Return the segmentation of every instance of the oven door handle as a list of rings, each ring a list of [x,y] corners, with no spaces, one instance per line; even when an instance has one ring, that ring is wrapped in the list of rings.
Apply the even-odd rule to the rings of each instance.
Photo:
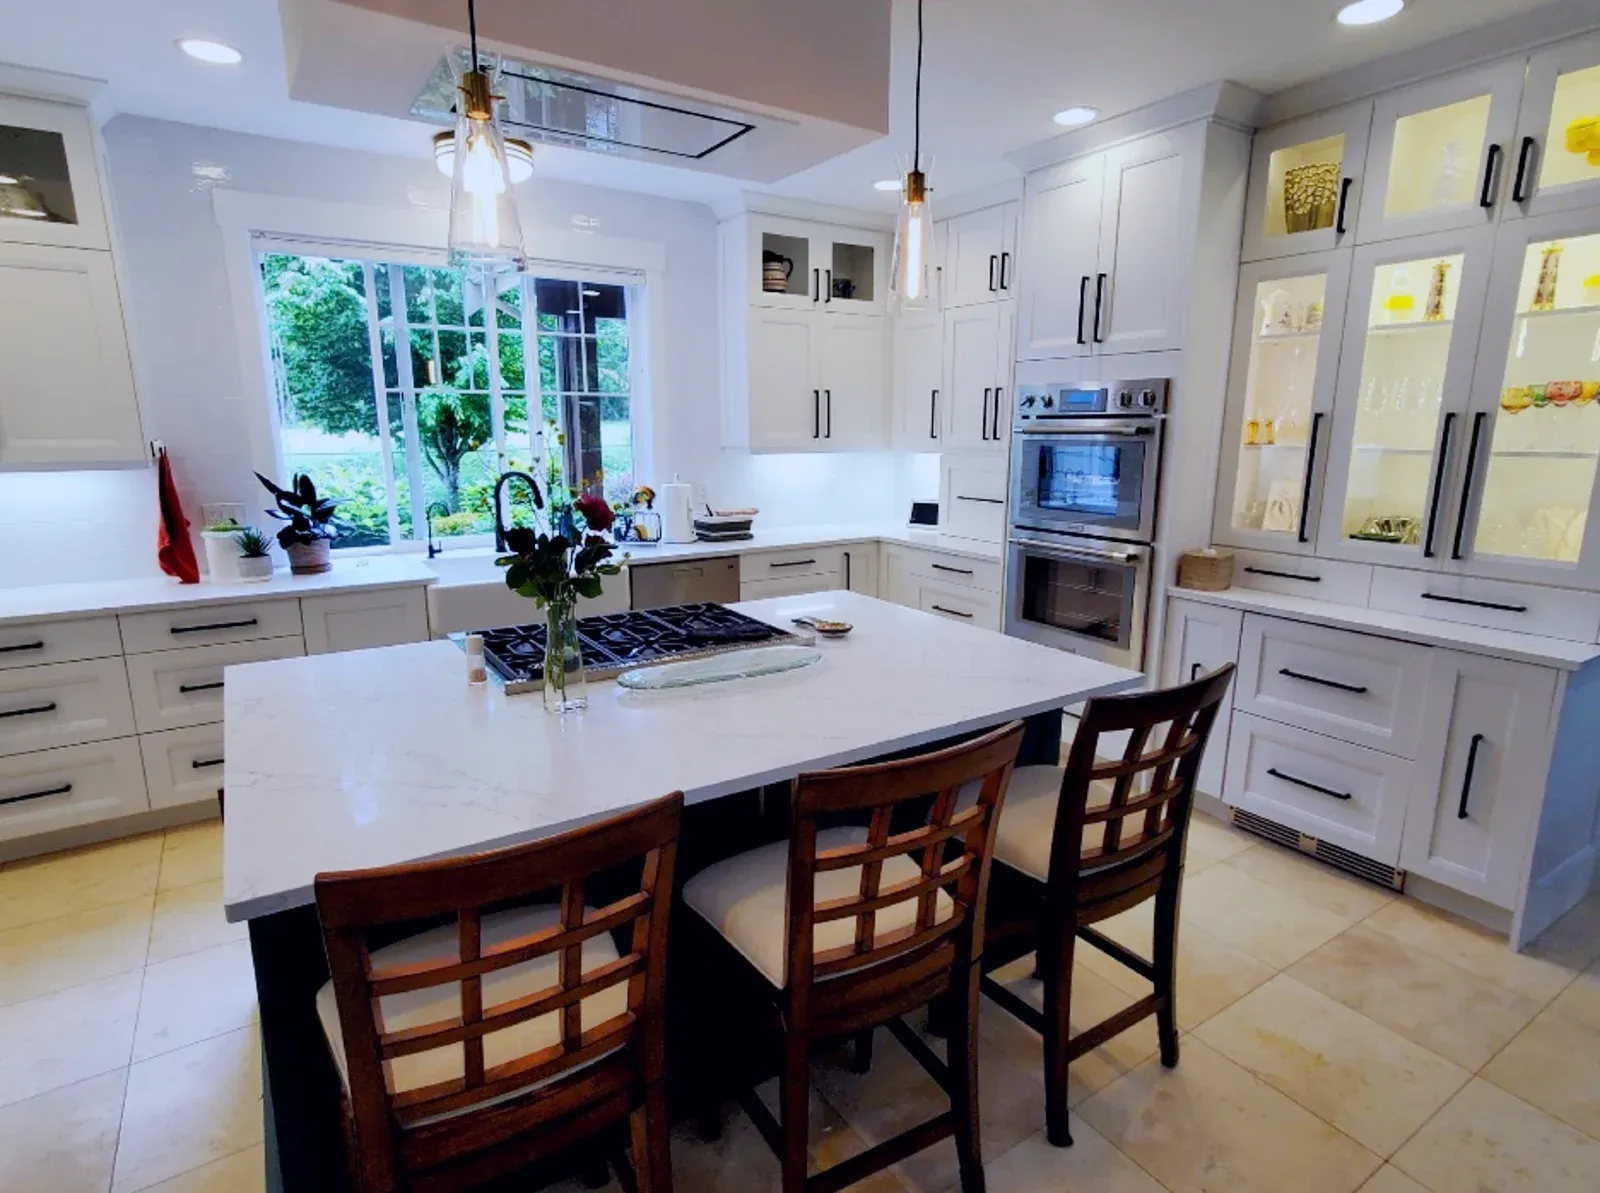
[[[1097,550],[1089,548],[1073,548],[1031,539],[1012,538],[1011,545],[1043,556],[1124,564],[1135,564],[1143,561],[1143,555],[1134,551]]]
[[[1055,416],[1061,418],[1060,422],[1055,423],[1030,420],[1025,437],[1060,437],[1067,436],[1098,437],[1110,436],[1132,438],[1152,436],[1155,432],[1156,426],[1140,424],[1135,426],[1084,428],[1071,425],[1070,416]],[[1047,419],[1052,416],[1042,416]]]

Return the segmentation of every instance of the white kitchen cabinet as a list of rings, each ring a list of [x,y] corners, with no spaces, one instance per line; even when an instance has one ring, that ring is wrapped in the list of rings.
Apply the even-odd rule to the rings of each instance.
[[[975,451],[1004,451],[1009,439],[1013,393],[1011,386],[1016,304],[998,303],[955,308],[945,312],[942,397],[947,405],[942,445],[948,450]]]
[[[917,608],[950,620],[997,632],[1001,630],[1003,611],[1000,593],[939,581],[920,579],[917,584]]]
[[[1374,106],[1364,101],[1258,132],[1253,144],[1242,259],[1246,262],[1331,249],[1352,242],[1360,199]]]
[[[822,392],[822,417],[818,442],[826,450],[868,448],[882,441],[884,398],[888,381],[887,338],[883,317],[834,314],[825,318],[822,334],[815,342],[813,367],[816,385]]]
[[[882,554],[882,574],[880,592],[882,599],[907,607],[917,608],[918,600],[916,578],[913,571],[911,553],[900,547],[885,545]]]
[[[740,266],[747,298],[752,304],[795,310],[804,309],[881,314],[885,308],[889,239],[884,233],[808,221],[751,214],[735,221],[745,243]],[[770,264],[779,268],[784,285],[778,289],[776,276],[768,289],[764,269]]]
[[[1173,598],[1169,603],[1161,681],[1164,688],[1191,682],[1227,664],[1238,663],[1243,620],[1241,611]],[[1224,773],[1235,692],[1231,685],[1213,727],[1211,738],[1200,765],[1198,787],[1201,792],[1220,799],[1223,789]]]
[[[985,454],[945,453],[940,462],[940,494],[944,533],[948,536],[999,545],[1006,540],[1007,458],[1002,454],[990,452]]]
[[[1091,289],[1098,269],[1106,167],[1104,154],[1094,154],[1030,175],[1025,184],[1024,215],[1024,248],[1029,262],[1021,277],[1017,359],[1050,359],[1091,355],[1093,348],[1086,319],[1093,309]]]
[[[428,640],[429,634],[428,617],[424,590],[418,586],[303,598],[300,603],[307,655],[381,647]]]
[[[128,655],[256,639],[298,636],[303,632],[299,602],[279,597],[245,602],[212,603],[121,614],[118,619],[124,650]]]
[[[1011,202],[977,210],[943,221],[945,238],[943,269],[942,304],[947,308],[998,302],[1017,295],[1017,241],[1018,203]]]
[[[225,668],[230,665],[301,656],[306,653],[301,637],[261,639],[132,655],[127,658],[128,683],[131,690],[135,722],[140,734],[217,722],[223,720]]]
[[[123,651],[116,618],[109,615],[36,622],[21,622],[0,626],[0,669],[119,656]]]
[[[0,205],[0,241],[108,251],[110,244],[92,113],[86,106],[14,95],[0,95],[0,176],[4,176],[5,202]]]
[[[138,742],[132,737],[123,738],[0,757],[0,841],[8,841],[132,815],[149,810]]]
[[[223,794],[224,728],[218,723],[176,729],[143,735],[138,739],[151,809],[159,809],[198,804],[216,804]]]
[[[0,239],[0,402],[0,468],[21,469],[47,466],[141,463],[146,453],[118,287],[109,251],[16,243]]]
[[[1600,35],[1573,39],[1531,56],[1522,98],[1512,180],[1504,212],[1506,219],[1600,205],[1600,161],[1590,155],[1600,147],[1594,132],[1586,135],[1575,124],[1600,114]]]
[[[748,383],[746,392],[749,450],[784,451],[846,450],[873,446],[881,434],[883,401],[887,382],[885,320],[880,316],[816,315],[811,312],[753,307],[748,312]]]
[[[915,451],[938,451],[943,435],[944,411],[941,406],[943,383],[943,341],[945,316],[936,310],[905,313],[894,321],[895,357],[894,361],[895,431],[897,443],[905,449]]]
[[[843,575],[841,587],[855,593],[876,598],[879,594],[879,548],[876,542],[847,543],[843,549]]]
[[[841,588],[840,574],[835,572],[823,573],[811,573],[754,580],[740,580],[740,601],[748,601],[829,591]]]
[[[134,731],[134,710],[130,703],[128,680],[121,657],[48,664],[0,671],[0,756],[129,735]]]
[[[1417,766],[1410,794],[1400,860],[1404,868],[1504,909],[1516,905],[1548,768],[1550,719],[1554,702],[1556,673],[1544,668],[1445,650],[1435,650],[1428,670],[1424,735],[1430,745]]]

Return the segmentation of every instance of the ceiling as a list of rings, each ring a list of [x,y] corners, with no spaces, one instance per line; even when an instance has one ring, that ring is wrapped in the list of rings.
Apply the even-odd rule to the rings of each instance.
[[[1334,0],[926,0],[923,145],[930,181],[940,192],[955,194],[1014,176],[1003,154],[1060,132],[1049,117],[1067,105],[1087,104],[1111,116],[1218,79],[1231,79],[1267,93],[1541,6],[1548,0],[1413,0],[1399,17],[1377,26],[1352,30],[1334,22]],[[432,129],[397,119],[290,100],[277,0],[17,0],[0,0],[1,61],[108,80],[98,105],[105,114],[124,112],[297,140],[423,157]],[[910,148],[915,27],[915,0],[894,0],[891,136],[762,189],[793,197],[858,207],[891,206],[894,198],[872,192],[872,181],[894,176]],[[541,147],[538,170],[542,175],[708,202],[726,199],[738,182],[685,170]],[[208,36],[236,45],[247,57],[238,68],[208,67],[185,58],[173,44],[182,36]]]

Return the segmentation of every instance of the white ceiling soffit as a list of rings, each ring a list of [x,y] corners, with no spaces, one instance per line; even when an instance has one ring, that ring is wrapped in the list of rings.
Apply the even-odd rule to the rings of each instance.
[[[564,84],[565,104],[540,103],[552,90],[534,82],[508,86],[510,115],[535,139],[760,183],[772,183],[882,138],[889,130],[890,0],[539,0],[479,0],[477,12],[480,49],[515,62],[518,73]],[[289,93],[291,99],[393,117],[443,119],[440,83],[448,72],[442,56],[466,43],[466,0],[284,0],[281,6]],[[571,127],[540,137],[537,128],[565,122]]]

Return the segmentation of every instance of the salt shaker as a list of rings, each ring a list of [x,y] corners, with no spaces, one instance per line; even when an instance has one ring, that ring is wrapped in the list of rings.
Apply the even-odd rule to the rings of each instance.
[[[468,634],[465,639],[465,649],[467,664],[467,678],[470,686],[480,686],[486,683],[487,677],[484,649],[484,640],[482,634]]]

